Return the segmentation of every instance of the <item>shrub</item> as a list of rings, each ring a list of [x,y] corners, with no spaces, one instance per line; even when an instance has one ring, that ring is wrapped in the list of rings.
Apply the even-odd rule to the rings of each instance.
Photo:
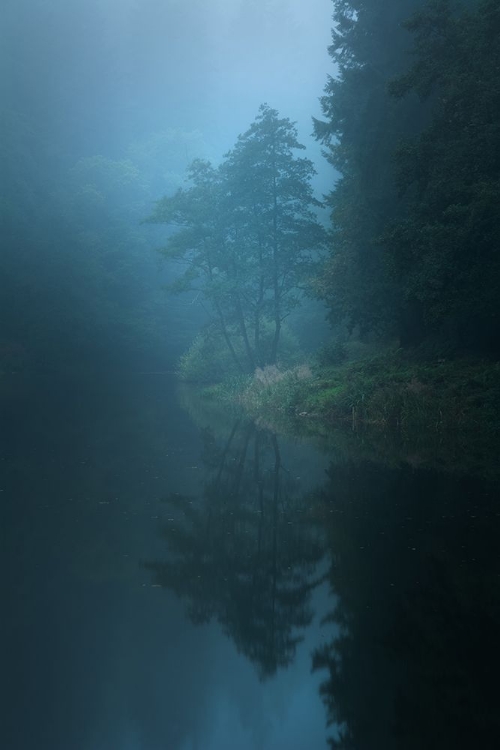
[[[346,344],[339,340],[338,340],[323,346],[316,355],[319,366],[323,367],[342,364],[346,360],[347,354]]]
[[[189,348],[180,358],[178,366],[178,375],[182,381],[204,384],[215,383],[238,374],[239,370],[221,334],[210,328],[198,334]],[[241,355],[241,351],[237,352]]]
[[[216,326],[210,326],[197,335],[190,347],[180,358],[178,366],[178,375],[182,381],[203,384],[209,384],[220,383],[242,374],[229,350],[222,334]],[[299,360],[300,352],[297,338],[287,327],[283,327],[281,332],[280,347],[278,361],[279,367],[289,367],[293,365]],[[262,348],[264,355],[271,351],[273,331],[271,324],[263,325]],[[240,338],[233,336],[232,341],[237,357],[242,364],[247,365],[243,343]]]
[[[311,380],[313,376],[310,368],[306,365],[299,365],[288,370],[283,371],[275,366],[269,366],[262,369],[257,369],[253,378],[242,394],[241,401],[249,413],[258,416],[268,414],[285,413],[290,414],[295,412],[297,406],[305,397]]]

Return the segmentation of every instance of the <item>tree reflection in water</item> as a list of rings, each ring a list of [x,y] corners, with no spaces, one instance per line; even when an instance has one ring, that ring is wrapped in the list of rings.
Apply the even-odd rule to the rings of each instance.
[[[171,520],[161,530],[167,543],[166,558],[147,564],[157,583],[171,589],[186,602],[190,617],[197,624],[217,620],[242,653],[254,662],[262,679],[291,664],[297,647],[313,617],[310,594],[322,579],[318,566],[329,546],[332,610],[326,619],[335,634],[312,653],[312,668],[324,677],[320,689],[330,728],[330,746],[340,750],[368,748],[384,750],[442,750],[446,748],[497,747],[500,734],[500,713],[497,709],[497,677],[500,670],[500,649],[496,646],[500,623],[499,513],[496,504],[499,489],[486,480],[404,467],[392,468],[361,461],[332,462],[325,485],[306,497],[299,497],[298,486],[284,466],[276,436],[251,424],[235,423],[224,445],[220,445],[210,430],[204,430],[203,462],[208,474],[201,497],[170,496],[165,500]]]
[[[236,422],[224,445],[220,446],[210,429],[203,430],[203,463],[209,474],[201,497],[170,495],[165,500],[171,517],[161,530],[167,544],[167,558],[146,563],[157,584],[172,590],[187,603],[188,613],[194,623],[207,623],[215,618],[239,650],[255,664],[262,679],[293,662],[296,648],[313,617],[310,601],[312,592],[322,579],[316,571],[324,553],[324,535],[317,522],[307,518],[297,485],[283,464],[277,436],[247,423]]]
[[[340,627],[340,634],[313,654],[313,668],[326,675],[321,691],[334,737],[330,741],[331,748],[372,748],[376,750],[438,750],[479,747],[499,747],[498,675],[500,671],[500,572],[498,552],[498,488],[477,479],[404,468],[392,469],[367,463],[331,465],[328,484],[317,494],[317,502],[322,504],[328,524],[332,563],[329,575],[332,593],[337,594],[336,606],[329,619]]]

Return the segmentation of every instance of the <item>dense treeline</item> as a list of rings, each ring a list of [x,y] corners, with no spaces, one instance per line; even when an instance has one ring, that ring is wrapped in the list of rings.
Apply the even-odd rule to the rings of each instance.
[[[313,164],[296,154],[302,147],[293,123],[267,105],[218,166],[195,161],[184,189],[174,195],[187,162],[208,152],[196,134],[174,129],[130,140],[106,157],[93,150],[71,155],[48,117],[46,124],[34,94],[23,100],[9,90],[2,116],[0,215],[2,238],[0,306],[3,369],[15,368],[27,353],[37,361],[77,359],[145,344],[160,353],[166,329],[177,356],[205,316],[198,303],[203,299],[210,311],[211,329],[196,343],[204,358],[224,346],[230,354],[222,369],[240,372],[286,360],[285,350],[294,346],[286,324],[308,291],[326,303],[332,324],[399,342],[404,347],[431,343],[443,356],[454,351],[498,352],[499,237],[500,233],[500,9],[494,0],[333,0],[333,28],[330,54],[335,67],[321,99],[324,119],[314,121],[314,131],[338,177],[326,200],[332,221],[327,242],[312,186]],[[152,249],[160,230],[139,225],[155,199],[168,189],[168,196],[157,203],[152,220],[172,225],[181,231],[167,236],[167,257],[185,262],[177,288],[194,290],[185,307],[164,299],[159,285],[173,277],[173,263],[159,277]],[[9,69],[20,71],[16,51],[7,47]],[[317,260],[327,247],[327,260],[318,272]]]
[[[212,311],[212,327],[192,348],[193,359],[208,361],[223,340],[232,357],[226,366],[238,373],[278,362],[283,322],[303,298],[305,289],[326,303],[333,326],[410,347],[419,346],[441,356],[467,352],[497,353],[500,219],[497,208],[500,195],[500,10],[492,0],[480,0],[460,3],[447,0],[334,0],[332,43],[329,49],[335,68],[321,99],[324,120],[314,119],[314,131],[338,177],[326,200],[331,219],[326,262],[318,269],[313,262],[325,248],[322,226],[314,212],[319,205],[311,190],[312,164],[293,153],[301,147],[292,123],[265,105],[252,125],[217,168],[200,161],[191,166],[188,187],[158,202],[150,221],[169,224],[174,230],[163,251],[167,257],[186,264],[176,290],[198,289]],[[189,363],[191,375],[201,374]],[[207,366],[205,374],[209,380],[213,370]]]
[[[322,101],[325,120],[315,122],[315,134],[326,147],[328,159],[340,175],[328,199],[332,221],[331,253],[324,271],[315,282],[316,292],[327,302],[332,321],[345,320],[353,329],[398,337],[403,347],[433,340],[452,349],[491,352],[497,349],[500,217],[498,207],[500,184],[500,8],[495,0],[479,0],[461,4],[446,0],[364,0],[334,1],[334,29],[330,54],[337,67],[337,76],[329,78]]]

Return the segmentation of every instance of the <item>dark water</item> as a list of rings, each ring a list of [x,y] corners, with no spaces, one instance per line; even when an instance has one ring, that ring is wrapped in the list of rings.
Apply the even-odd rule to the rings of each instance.
[[[161,376],[44,376],[36,385],[24,384],[3,400],[0,496],[2,512],[2,715],[0,747],[12,750],[304,750],[327,747],[328,739],[345,749],[500,747],[499,669],[500,565],[498,486],[493,480],[402,466],[388,467],[318,452],[227,415],[219,415],[187,401],[182,408],[172,379]]]

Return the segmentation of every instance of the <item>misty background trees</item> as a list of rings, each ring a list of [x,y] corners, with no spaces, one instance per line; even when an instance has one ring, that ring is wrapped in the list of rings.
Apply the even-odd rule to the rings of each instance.
[[[326,58],[327,26],[320,46],[310,14],[302,27],[300,2],[279,9],[276,0],[246,8],[243,3],[183,3],[148,0],[94,2],[51,0],[23,0],[2,5],[0,58],[1,124],[1,223],[0,283],[1,343],[8,351],[20,346],[33,366],[91,363],[143,367],[173,364],[195,335],[205,314],[197,304],[166,296],[163,287],[173,280],[173,271],[155,254],[159,234],[141,222],[162,195],[174,192],[182,184],[187,166],[196,158],[218,160],[249,123],[266,95],[279,106],[296,100],[291,112],[307,135],[323,68],[317,59]],[[289,56],[299,48],[312,64],[306,69]],[[270,42],[277,17],[287,34]],[[328,14],[329,0],[317,0],[314,12]],[[287,58],[297,73],[297,84],[291,84]],[[262,70],[267,69],[266,91],[258,82]],[[300,78],[308,103],[297,93]]]
[[[177,267],[160,262],[153,249],[171,238],[162,228],[140,223],[164,195],[170,201],[181,186],[186,197],[195,184],[186,182],[186,169],[197,159],[212,163],[214,181],[229,186],[239,202],[239,226],[227,195],[217,203],[218,221],[226,220],[227,261],[217,280],[220,306],[215,325],[223,326],[243,369],[277,359],[284,318],[306,290],[324,303],[334,328],[406,347],[427,345],[442,353],[497,353],[499,142],[499,10],[494,0],[401,0],[316,0],[304,13],[298,0],[207,4],[151,0],[97,3],[21,0],[2,9],[1,69],[2,139],[0,301],[2,349],[26,352],[25,360],[34,362],[174,360],[189,346],[208,317],[194,294],[184,300],[165,295],[163,288],[176,281]],[[272,280],[272,213],[260,215],[259,231],[251,193],[264,195],[273,161],[262,140],[261,163],[255,160],[264,119],[245,131],[262,101],[286,123],[297,123],[296,144],[305,143],[308,162],[294,157],[296,185],[288,203],[281,201],[281,245]],[[326,262],[319,270],[306,263],[304,237],[315,251],[321,243],[312,237],[314,202],[326,193],[331,222]],[[320,330],[323,310],[309,306],[286,317],[307,342]]]
[[[182,465],[179,453],[167,457],[161,430],[180,448],[192,442],[161,378],[158,397],[137,400],[139,418],[127,421],[126,404],[135,402],[132,385],[106,407],[122,372],[169,371],[194,339],[204,360],[221,340],[238,372],[276,361],[287,365],[300,345],[320,343],[325,309],[334,331],[380,346],[418,347],[435,359],[463,353],[498,356],[500,85],[500,10],[495,0],[275,0],[18,0],[3,3],[0,13],[0,398],[10,470],[8,511],[19,517],[18,532],[6,549],[24,562],[10,583],[16,601],[29,598],[24,573],[38,568],[23,539],[34,540],[47,559],[57,550],[41,532],[52,481],[66,522],[56,525],[65,549],[75,540],[70,501],[79,487],[81,503],[140,488],[150,448],[170,476]],[[329,717],[346,724],[355,741],[379,735],[383,747],[394,721],[406,744],[434,745],[465,737],[470,747],[491,725],[498,731],[495,661],[498,613],[492,602],[497,587],[494,486],[476,503],[477,486],[464,484],[466,502],[455,502],[461,479],[438,496],[407,467],[387,506],[388,470],[332,470],[328,512],[347,519],[331,525],[331,592],[340,598],[333,620],[346,630],[316,653],[315,666],[326,673],[323,693]],[[165,506],[176,520],[164,530],[170,555],[151,564],[154,580],[182,596],[194,618],[216,620],[265,676],[290,663],[309,624],[324,544],[316,525],[307,521],[275,436],[251,426],[236,430],[226,451],[207,436],[207,482],[198,496],[169,494]],[[485,421],[497,402],[482,395],[486,379],[497,389],[498,366],[450,384],[456,407],[436,416],[433,436],[449,440],[442,423],[459,433],[473,466],[487,441],[495,450],[497,434]],[[37,681],[19,658],[24,643],[11,650],[15,683],[40,686],[41,706],[58,732],[62,715],[39,670]],[[19,406],[4,382],[24,369],[36,391]],[[394,403],[432,390],[410,376],[396,383]],[[466,560],[460,537],[481,504],[484,512]],[[353,378],[347,409],[365,398],[365,380]],[[382,395],[393,387],[376,365],[368,375]],[[71,684],[58,674],[48,648],[41,662],[61,688]],[[456,429],[469,399],[478,407],[465,432]],[[325,193],[330,220],[327,237],[317,210]],[[19,618],[30,649],[36,616]],[[66,577],[49,589],[59,604],[69,589]],[[420,522],[421,498],[429,500],[430,535]],[[68,647],[65,618],[57,608],[57,623]],[[436,378],[450,382],[450,368],[434,368]],[[465,519],[452,535],[451,510]],[[171,286],[189,289],[182,298],[165,293]],[[26,727],[25,705],[11,725]],[[84,385],[83,369],[90,368],[93,386]],[[143,222],[155,210],[161,226]],[[147,491],[156,492],[157,476],[150,476]],[[482,440],[469,443],[470,424]],[[26,477],[25,491],[16,494],[20,476]],[[262,101],[270,103],[249,127]],[[51,557],[50,569],[62,570],[57,557]],[[405,529],[408,510],[417,521]],[[209,320],[209,338],[198,338]],[[398,657],[386,657],[387,641]],[[332,378],[329,392],[343,386]]]

